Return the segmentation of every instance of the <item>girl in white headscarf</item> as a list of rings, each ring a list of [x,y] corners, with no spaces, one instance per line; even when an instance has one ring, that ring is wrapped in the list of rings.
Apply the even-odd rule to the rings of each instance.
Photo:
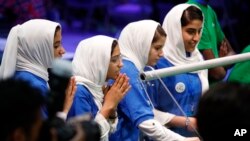
[[[78,46],[75,53],[73,60],[73,72],[76,79],[77,85],[77,89],[73,104],[68,115],[68,118],[83,114],[90,113],[95,121],[100,125],[101,131],[101,140],[108,140],[108,136],[110,131],[115,127],[109,124],[110,119],[117,121],[116,115],[112,115],[112,113],[116,108],[118,104],[123,97],[130,88],[128,81],[128,77],[124,74],[120,74],[120,70],[123,65],[121,61],[121,57],[119,46],[117,40],[113,38],[106,36],[98,35],[81,41]],[[106,94],[104,94],[103,89],[107,80],[111,79],[116,80]]]
[[[188,4],[179,4],[170,10],[166,16],[163,23],[163,27],[167,34],[167,39],[163,49],[164,53],[164,57],[162,57],[156,65],[157,69],[194,63],[201,62],[203,61],[202,55],[201,55],[196,46],[200,39],[202,29],[203,21],[203,16],[201,10],[195,6]],[[180,74],[163,78],[162,79],[170,91],[185,113],[186,116],[191,117],[195,115],[196,110],[199,99],[203,93],[208,89],[208,85],[207,70],[202,70],[194,72]],[[161,84],[160,87],[152,96],[151,94],[151,98],[158,109],[178,115],[184,116],[181,110],[177,106],[165,89]],[[184,128],[173,128],[173,131],[177,132],[184,136],[195,136],[194,132],[190,132]]]
[[[110,141],[116,141],[120,140],[125,141],[135,141],[139,140],[139,135],[141,131],[146,135],[152,139],[158,141],[174,141],[172,140],[179,141],[187,140],[189,139],[175,133],[168,129],[163,126],[171,121],[175,117],[174,115],[154,110],[153,105],[152,105],[143,88],[144,86],[140,79],[140,72],[142,72],[145,66],[148,65],[152,66],[156,64],[156,63],[163,54],[162,49],[166,39],[166,35],[160,24],[154,21],[150,20],[143,20],[141,21],[133,22],[129,24],[123,29],[119,38],[119,41],[123,58],[123,63],[124,65],[121,72],[125,73],[130,78],[129,82],[131,85],[131,89],[124,98],[118,105],[118,116],[119,118],[117,130],[115,133],[110,136]]]
[[[48,93],[49,89],[48,83],[49,77],[48,72],[48,68],[51,68],[53,62],[55,58],[60,57],[65,53],[65,51],[61,44],[61,27],[59,23],[53,22],[48,20],[40,19],[34,19],[26,22],[20,25],[17,25],[12,28],[8,36],[0,69],[0,79],[5,79],[11,77],[15,79],[21,79],[29,82],[31,86],[39,89],[44,97],[46,97]],[[74,95],[75,89],[74,80],[72,79],[67,92],[66,97],[66,103],[63,112],[67,113],[72,102],[71,100]],[[45,118],[48,113],[44,113]]]

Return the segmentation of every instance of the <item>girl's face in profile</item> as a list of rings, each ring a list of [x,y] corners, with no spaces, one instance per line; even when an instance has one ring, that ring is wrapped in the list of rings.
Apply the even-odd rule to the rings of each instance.
[[[54,48],[54,57],[57,58],[61,58],[64,53],[65,55],[65,50],[62,45],[62,36],[61,29],[60,28],[56,30],[54,40],[54,46],[53,44]]]
[[[152,66],[154,66],[160,58],[161,57],[163,56],[163,47],[165,43],[166,39],[166,38],[167,37],[163,36],[158,35],[158,39],[154,42],[151,45],[151,47],[149,53],[148,61],[147,65]]]
[[[193,52],[195,49],[197,43],[199,42],[200,38],[201,35],[200,35],[202,28],[202,21],[200,20],[195,20],[191,21],[188,25],[182,27],[182,35],[185,48],[186,52]]]
[[[113,51],[113,54],[112,52],[111,57],[108,70],[107,75],[107,79],[116,79],[120,72],[120,70],[122,67],[123,66],[121,56],[119,45],[117,44]]]

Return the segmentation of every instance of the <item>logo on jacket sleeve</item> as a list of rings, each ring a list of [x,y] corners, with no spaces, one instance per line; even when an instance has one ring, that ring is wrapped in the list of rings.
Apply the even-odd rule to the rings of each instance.
[[[178,82],[175,87],[175,90],[179,93],[181,93],[185,91],[185,84],[182,82]]]

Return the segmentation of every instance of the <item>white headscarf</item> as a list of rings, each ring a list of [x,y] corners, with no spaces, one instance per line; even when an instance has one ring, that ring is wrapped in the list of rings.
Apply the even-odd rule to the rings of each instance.
[[[48,73],[47,69],[50,68],[54,59],[54,50],[53,45],[56,27],[61,25],[58,23],[42,19],[33,19],[35,20],[30,20],[22,24],[23,25],[18,25],[12,28],[8,36],[3,56],[2,63],[0,69],[0,79],[5,79],[13,76],[16,70],[23,71],[27,71],[36,75],[42,78],[48,82]]]
[[[171,9],[166,16],[163,22],[163,29],[166,31],[167,35],[167,39],[166,41],[163,49],[164,53],[164,57],[174,65],[177,66],[182,65],[199,62],[203,61],[203,58],[201,54],[197,48],[198,42],[195,49],[192,53],[190,57],[186,57],[186,53],[183,39],[182,35],[181,18],[182,15],[184,10],[185,10],[190,6],[192,5],[188,4],[179,4]],[[206,91],[208,88],[208,83],[207,70],[199,70],[201,71],[191,72],[192,73],[198,73],[200,79],[202,84],[202,93]]]
[[[78,45],[72,62],[73,68],[73,72],[76,79],[77,84],[81,84],[87,87],[87,88],[91,93],[94,97],[94,100],[100,110],[101,109],[104,95],[102,89],[102,87],[105,83],[106,78],[111,57],[111,48],[112,44],[115,39],[110,37],[101,35],[98,35],[81,41]]]
[[[150,49],[154,35],[158,25],[160,25],[160,24],[152,20],[140,20],[142,21],[133,22],[127,25],[122,31],[119,38],[119,43],[121,52],[123,56],[134,63],[139,71],[143,71],[143,70],[147,63]]]

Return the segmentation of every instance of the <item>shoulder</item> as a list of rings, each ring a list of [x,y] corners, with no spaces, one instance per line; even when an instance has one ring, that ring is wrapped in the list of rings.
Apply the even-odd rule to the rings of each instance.
[[[208,6],[207,9],[207,13],[208,13],[212,16],[217,18],[217,15],[214,9],[210,6]]]
[[[167,58],[161,57],[157,63],[155,67],[157,69],[169,67],[170,67],[174,66],[166,59]]]
[[[121,73],[126,73],[127,76],[132,77],[139,76],[139,71],[134,64],[134,63],[128,60],[123,60],[123,66],[121,70]]]
[[[46,81],[43,79],[29,72],[25,71],[17,71],[14,76],[14,79],[19,80],[23,80],[29,83],[30,85],[31,86],[40,90],[43,95],[45,96],[49,90],[47,81]]]
[[[18,80],[19,79],[29,82],[32,86],[37,87],[47,87],[47,82],[43,79],[42,78],[35,75],[29,72],[25,71],[17,71],[14,76],[14,78]]]
[[[244,53],[250,52],[250,45],[249,45],[241,52]]]
[[[86,98],[91,98],[92,96],[89,90],[83,85],[77,84],[76,96],[78,96]]]

